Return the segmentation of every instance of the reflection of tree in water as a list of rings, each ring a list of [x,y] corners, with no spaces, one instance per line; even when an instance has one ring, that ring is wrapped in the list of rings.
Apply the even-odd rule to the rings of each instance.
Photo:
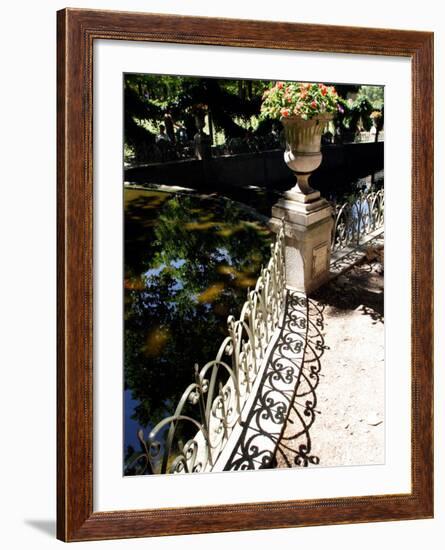
[[[269,259],[270,232],[252,211],[243,208],[241,204],[223,198],[190,196],[126,190],[126,197],[132,199],[126,203],[125,224],[125,387],[139,403],[134,410],[133,418],[142,426],[156,422],[172,411],[178,399],[188,384],[193,381],[193,367],[196,362],[201,366],[214,357],[227,331],[226,322],[228,314],[238,315],[246,298],[246,290],[254,286],[260,269]]]

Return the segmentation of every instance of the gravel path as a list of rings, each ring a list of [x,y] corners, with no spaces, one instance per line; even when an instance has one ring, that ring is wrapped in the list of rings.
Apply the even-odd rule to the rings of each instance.
[[[314,305],[323,308],[323,333],[325,347],[320,359],[319,383],[316,389],[317,398],[314,421],[309,430],[309,455],[314,458],[305,465],[335,466],[377,464],[384,463],[384,334],[383,311],[383,270],[380,263],[372,262],[356,266],[326,285],[310,298]],[[292,436],[299,424],[296,412],[292,409],[282,439],[290,442],[295,452],[303,441],[298,439],[292,441]],[[286,456],[277,455],[277,467],[286,467],[296,462],[291,450],[286,450]],[[301,403],[296,409],[301,411]]]

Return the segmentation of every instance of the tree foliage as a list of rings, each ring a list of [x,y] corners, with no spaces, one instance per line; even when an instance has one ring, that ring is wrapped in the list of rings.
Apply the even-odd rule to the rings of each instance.
[[[125,97],[125,139],[128,146],[135,147],[141,138],[152,142],[155,134],[146,128],[141,132],[141,121],[152,121],[155,128],[161,123],[165,113],[169,112],[175,121],[180,121],[188,131],[190,139],[196,130],[194,125],[193,106],[200,104],[206,105],[211,113],[216,130],[223,132],[226,138],[239,137],[245,134],[245,129],[237,122],[238,118],[247,122],[252,116],[259,114],[262,94],[269,84],[269,81],[232,80],[226,79],[186,77],[180,76],[133,74],[127,74],[124,79]]]
[[[263,93],[275,83],[263,80],[238,80],[167,75],[125,74],[124,79],[125,123],[125,144],[128,149],[133,151],[137,159],[142,160],[157,157],[153,152],[156,135],[167,117],[185,129],[187,140],[191,141],[196,132],[195,118],[196,106],[204,106],[209,115],[209,125],[227,141],[247,137],[246,128],[253,126],[250,131],[258,136],[270,135],[274,121],[263,120],[260,116]],[[336,87],[344,111],[337,113],[333,123],[340,134],[370,128],[372,121],[369,114],[376,110],[382,111],[383,104],[383,87],[325,83]]]

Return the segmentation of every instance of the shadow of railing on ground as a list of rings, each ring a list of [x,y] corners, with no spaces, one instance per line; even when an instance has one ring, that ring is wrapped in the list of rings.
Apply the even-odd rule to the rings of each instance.
[[[381,265],[377,262],[368,262],[365,257],[354,266],[347,271],[347,272],[316,291],[313,296],[317,301],[336,310],[342,311],[350,311],[359,308],[364,315],[369,315],[374,322],[384,323],[384,281]]]
[[[305,466],[319,463],[318,457],[311,455],[310,428],[315,420],[317,401],[316,393],[321,367],[321,357],[326,348],[322,334],[323,328],[322,308],[300,293],[288,291],[285,314],[281,332],[270,354],[269,362],[263,376],[255,402],[244,424],[243,431],[224,470],[265,469],[283,467]]]
[[[324,328],[323,317],[323,307],[308,298],[308,327],[304,357],[300,370],[300,374],[291,405],[289,409],[285,428],[276,448],[274,462],[280,467],[304,467],[319,464],[320,460],[318,456],[311,454],[312,444],[310,430],[316,419],[317,411],[317,396],[316,391],[320,380],[321,358],[326,348],[322,332]]]

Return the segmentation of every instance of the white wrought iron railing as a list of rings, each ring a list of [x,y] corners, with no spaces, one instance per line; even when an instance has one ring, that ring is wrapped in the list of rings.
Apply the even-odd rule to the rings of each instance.
[[[336,251],[351,245],[359,245],[365,237],[378,229],[383,227],[384,223],[384,189],[367,193],[363,192],[355,196],[349,201],[339,205],[334,205],[334,224],[332,234],[332,252]]]
[[[222,343],[214,360],[210,361],[200,369],[195,364],[195,380],[184,392],[176,407],[174,414],[162,420],[154,427],[146,439],[141,429],[137,435],[144,451],[126,465],[126,470],[135,473],[180,473],[210,471],[226,445],[234,428],[239,422],[243,408],[250,395],[268,346],[281,318],[285,304],[284,228],[281,228],[271,249],[271,257],[267,266],[262,269],[254,290],[249,291],[238,321],[232,315],[227,319],[228,335]]]

